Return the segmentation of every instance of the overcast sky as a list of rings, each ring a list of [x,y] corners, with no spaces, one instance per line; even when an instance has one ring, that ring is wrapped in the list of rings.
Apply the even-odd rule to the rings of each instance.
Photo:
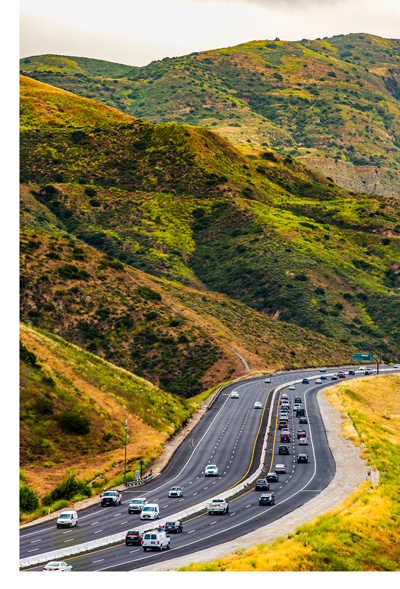
[[[294,40],[309,39],[340,34],[365,32],[388,38],[400,38],[400,0],[69,0],[65,2],[54,0],[20,0],[20,54],[24,57],[46,53],[88,57],[139,66],[144,65],[154,60],[188,54],[192,52],[229,46],[253,40],[270,39]]]

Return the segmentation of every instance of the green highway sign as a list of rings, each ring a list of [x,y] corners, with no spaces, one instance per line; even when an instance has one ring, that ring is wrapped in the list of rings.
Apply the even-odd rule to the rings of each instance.
[[[353,354],[353,361],[373,361],[373,354],[355,354],[357,353]]]

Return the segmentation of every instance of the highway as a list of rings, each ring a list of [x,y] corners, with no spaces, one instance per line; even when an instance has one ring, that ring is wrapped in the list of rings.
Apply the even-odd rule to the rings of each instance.
[[[327,379],[318,384],[311,380],[309,384],[295,384],[295,390],[284,389],[273,395],[277,386],[310,376],[324,376],[317,370],[271,376],[271,383],[264,383],[265,376],[230,385],[221,392],[214,404],[177,450],[164,472],[156,479],[142,486],[122,491],[122,506],[102,508],[100,503],[79,511],[79,526],[71,529],[56,529],[55,520],[25,528],[20,530],[20,559],[74,545],[148,524],[149,529],[157,527],[157,522],[142,522],[137,514],[128,514],[128,504],[132,498],[144,496],[150,502],[160,504],[160,518],[169,517],[190,507],[215,497],[246,479],[259,468],[265,433],[269,417],[271,421],[267,450],[264,456],[264,470],[260,477],[264,477],[278,462],[286,465],[286,474],[279,475],[279,482],[270,484],[270,490],[275,492],[277,502],[272,506],[259,506],[258,499],[261,492],[256,492],[253,484],[228,500],[230,509],[227,515],[210,516],[204,510],[183,520],[183,534],[171,534],[171,549],[164,552],[144,552],[140,546],[126,546],[122,543],[105,546],[87,553],[62,558],[73,566],[73,571],[127,571],[150,565],[155,560],[167,560],[219,544],[248,533],[277,519],[299,507],[325,488],[334,477],[335,467],[316,399],[317,390],[337,383],[331,381],[331,375],[340,369],[327,369]],[[289,425],[291,436],[289,455],[277,455],[281,437],[277,425],[280,396],[284,391],[290,400]],[[294,396],[301,396],[309,424],[301,425],[292,408]],[[219,469],[219,477],[204,477],[204,469],[208,464],[216,464]],[[184,491],[183,498],[167,498],[170,486],[182,486]],[[306,430],[309,446],[298,446],[297,433],[299,428]],[[308,463],[297,463],[297,454],[308,453]],[[39,571],[44,567],[40,564],[24,570]],[[235,389],[240,397],[234,400],[229,395]],[[262,402],[262,409],[253,408],[256,401]],[[364,375],[356,372],[355,378]]]

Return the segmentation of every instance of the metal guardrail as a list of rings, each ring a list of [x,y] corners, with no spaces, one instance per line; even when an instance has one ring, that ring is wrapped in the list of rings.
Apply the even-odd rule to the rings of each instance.
[[[138,486],[142,485],[146,483],[153,478],[154,475],[152,471],[147,475],[147,476],[141,479],[136,480],[132,481],[127,481],[126,486],[127,487],[134,486]]]

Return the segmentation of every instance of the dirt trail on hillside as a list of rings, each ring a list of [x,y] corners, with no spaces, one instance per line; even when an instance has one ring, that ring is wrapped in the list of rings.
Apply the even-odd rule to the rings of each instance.
[[[367,480],[371,480],[371,469],[360,456],[360,450],[351,441],[341,436],[341,428],[342,418],[338,410],[333,407],[326,399],[324,391],[320,391],[317,396],[319,406],[326,430],[328,440],[336,465],[336,473],[331,483],[316,497],[296,510],[272,523],[229,542],[202,551],[161,563],[157,563],[138,569],[141,571],[172,571],[181,566],[186,566],[191,563],[208,562],[222,557],[239,549],[245,549],[260,543],[266,543],[270,544],[279,537],[286,537],[289,533],[293,533],[297,527],[328,511],[345,500],[360,484]]]

